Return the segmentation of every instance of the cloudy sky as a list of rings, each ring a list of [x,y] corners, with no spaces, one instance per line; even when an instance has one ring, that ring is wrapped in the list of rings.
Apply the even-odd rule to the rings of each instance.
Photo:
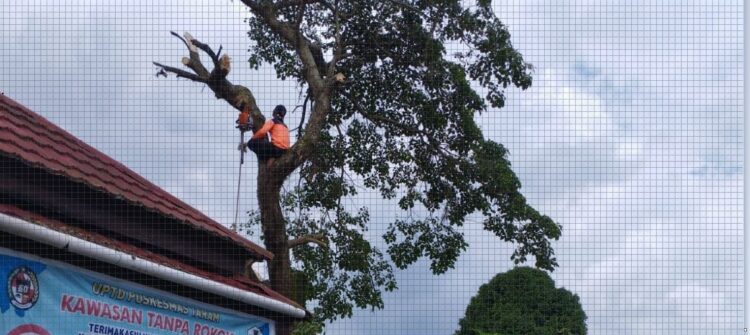
[[[555,244],[560,266],[552,275],[558,285],[577,293],[588,316],[589,334],[735,334],[742,328],[743,198],[742,1],[711,1],[599,1],[579,0],[567,1],[495,1],[496,13],[510,27],[514,44],[535,67],[533,87],[525,91],[510,90],[507,108],[477,117],[487,136],[506,145],[528,200],[563,226],[563,238]],[[223,47],[235,61],[231,80],[251,87],[265,112],[277,104],[300,104],[295,84],[278,81],[270,70],[254,72],[243,65],[249,45],[243,5],[229,1],[120,1],[45,1],[2,1],[0,8],[0,90],[223,223],[232,223],[238,161],[233,110],[215,99],[208,89],[184,80],[155,78],[151,60],[178,65],[185,48],[168,31],[189,31],[199,39]],[[329,334],[452,334],[472,294],[491,277],[512,267],[509,256],[513,249],[470,223],[464,231],[471,245],[454,270],[436,278],[424,262],[398,273],[400,290],[386,295],[385,310],[357,312],[354,317],[328,326]],[[244,178],[242,209],[256,206],[254,178]],[[373,194],[366,199],[376,222],[388,218]],[[244,167],[245,176],[254,174],[255,160]],[[374,226],[375,235],[385,228]]]

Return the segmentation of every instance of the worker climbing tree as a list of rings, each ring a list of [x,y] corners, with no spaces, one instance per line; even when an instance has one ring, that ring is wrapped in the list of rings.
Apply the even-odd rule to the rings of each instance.
[[[249,10],[250,67],[272,64],[279,79],[295,79],[307,94],[310,108],[302,116],[297,142],[289,147],[280,107],[268,124],[250,88],[229,81],[230,58],[189,34],[175,35],[186,45],[189,55],[181,60],[186,69],[155,63],[162,71],[208,86],[217,98],[246,113],[247,125],[255,134],[248,147],[260,155],[257,182],[259,222],[265,247],[275,255],[269,264],[270,287],[312,309],[316,326],[328,320],[351,316],[354,308],[383,308],[382,292],[397,289],[392,267],[405,268],[423,257],[430,261],[432,273],[441,274],[452,268],[462,251],[468,247],[461,229],[485,229],[516,248],[510,257],[517,263],[529,261],[542,269],[553,271],[557,264],[550,241],[559,238],[562,230],[553,220],[529,206],[520,191],[521,185],[511,168],[506,147],[484,137],[474,118],[478,113],[504,107],[506,87],[513,85],[525,89],[532,84],[531,67],[512,45],[507,27],[495,17],[489,0],[480,0],[470,7],[457,0],[424,1],[420,0],[241,0]],[[393,204],[386,213],[371,214],[366,206],[351,206],[363,194],[371,199],[375,194]],[[280,322],[277,334],[319,329],[308,323],[296,325]],[[383,252],[364,236],[375,225],[387,248]],[[296,180],[282,198],[282,185],[291,176]],[[213,65],[208,69],[199,55],[206,54]],[[272,135],[270,142],[260,141],[266,131]],[[267,157],[261,148],[272,149]]]
[[[248,148],[255,153],[259,161],[272,164],[274,159],[282,156],[290,147],[289,131],[288,127],[284,124],[284,118],[286,114],[286,108],[282,105],[277,105],[273,112],[273,119],[268,121],[257,131],[254,134],[249,142],[241,144],[240,150],[244,150]],[[239,131],[245,131],[251,128],[249,122],[249,109],[244,108],[237,120]]]

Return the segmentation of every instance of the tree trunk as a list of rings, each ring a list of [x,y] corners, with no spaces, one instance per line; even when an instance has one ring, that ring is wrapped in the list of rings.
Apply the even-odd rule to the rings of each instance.
[[[275,255],[268,266],[270,285],[273,290],[287,297],[293,297],[293,284],[291,274],[291,267],[289,250],[287,244],[288,239],[285,220],[280,205],[280,191],[284,178],[272,175],[273,171],[267,161],[260,161],[259,166],[257,194],[260,208],[261,222],[266,249]],[[277,335],[288,335],[291,331],[292,317],[287,320],[280,320],[277,324]]]
[[[293,323],[291,318],[285,320],[277,322],[276,327],[276,335],[290,335],[292,331],[293,327]]]
[[[302,139],[290,149],[288,153],[277,159],[272,168],[266,161],[259,163],[257,191],[261,217],[261,222],[266,248],[275,256],[268,265],[270,285],[275,291],[287,297],[294,298],[294,290],[286,224],[280,205],[280,191],[284,180],[309,158],[317,144],[331,106],[330,97],[333,87],[333,81],[327,82],[318,70],[309,41],[292,26],[277,20],[275,11],[272,6],[261,5],[253,1],[243,1],[255,14],[265,19],[270,27],[290,44],[295,46],[305,69],[304,77],[311,89],[315,103],[315,107],[311,114]],[[180,39],[189,50],[189,57],[185,57],[182,63],[194,72],[187,71],[155,62],[162,70],[193,81],[205,84],[214,92],[217,98],[226,100],[233,107],[244,112],[249,107],[255,131],[259,130],[266,120],[261,112],[251,91],[245,86],[232,84],[227,78],[230,69],[228,56],[221,57],[208,46],[186,33],[184,38],[173,32],[172,35]],[[289,335],[293,325],[293,318],[277,322],[277,335]],[[198,48],[210,56],[214,66],[210,73],[199,59]],[[329,67],[329,78],[333,73],[335,67]]]

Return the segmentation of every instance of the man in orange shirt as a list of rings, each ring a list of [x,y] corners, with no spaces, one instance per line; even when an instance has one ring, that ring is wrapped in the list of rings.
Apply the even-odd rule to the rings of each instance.
[[[277,105],[273,112],[273,119],[266,122],[252,137],[246,146],[257,155],[259,161],[271,160],[279,157],[285,153],[290,147],[289,129],[283,122],[286,112],[286,108],[282,105]],[[249,123],[249,112],[242,111],[248,114],[245,118],[242,114],[238,121],[241,130],[246,129],[251,129]],[[242,150],[245,148],[239,148]]]

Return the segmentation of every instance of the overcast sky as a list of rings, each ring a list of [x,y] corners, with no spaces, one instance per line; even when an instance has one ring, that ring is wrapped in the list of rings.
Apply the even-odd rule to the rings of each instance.
[[[528,200],[563,226],[563,238],[554,244],[561,267],[552,274],[557,284],[577,293],[587,314],[589,334],[736,334],[742,328],[743,198],[742,2],[738,0],[714,1],[566,1],[495,1],[496,13],[510,28],[514,44],[535,67],[533,87],[525,91],[510,90],[506,108],[477,117],[487,137],[505,144]],[[228,1],[119,1],[67,1],[4,1],[0,8],[0,90],[224,224],[233,221],[238,158],[236,148],[235,112],[201,86],[185,80],[155,78],[152,60],[174,65],[186,54],[183,45],[168,33],[190,31],[197,39],[222,47],[235,60],[230,80],[250,86],[265,112],[280,102],[290,106],[301,103],[294,83],[281,82],[268,70],[253,72],[244,63],[250,43],[243,20],[247,15],[240,3]],[[340,321],[328,327],[329,334],[453,334],[467,304],[482,283],[513,266],[508,257],[513,249],[470,223],[464,231],[471,245],[452,271],[435,278],[424,261],[398,275],[400,290],[386,295],[384,311],[358,311],[353,319]],[[242,209],[256,207],[254,179],[255,158],[244,167]],[[361,199],[370,206],[374,224],[387,222],[391,211],[371,193]],[[374,226],[374,235],[380,235],[385,226]]]

